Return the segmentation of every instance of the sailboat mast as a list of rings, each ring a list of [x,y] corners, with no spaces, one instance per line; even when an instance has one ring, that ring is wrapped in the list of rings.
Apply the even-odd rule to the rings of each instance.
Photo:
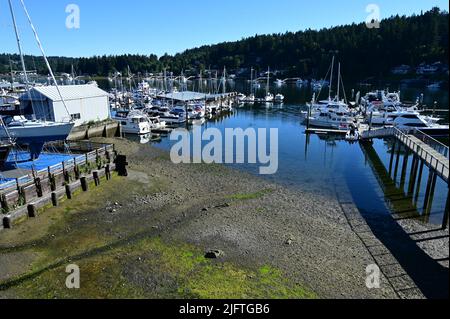
[[[332,61],[331,74],[330,78],[329,93],[329,100],[331,100],[332,89],[333,79],[334,68],[335,56],[333,56]]]
[[[339,62],[338,71],[338,78],[337,93],[337,99],[339,103],[340,97],[340,88],[341,72],[341,65]]]
[[[270,77],[270,67],[268,67],[267,78],[266,93],[267,96],[269,93]]]
[[[250,94],[253,94],[253,84],[254,86],[253,79],[253,68],[251,68],[251,79],[250,84],[251,82],[251,87]]]
[[[32,30],[36,41],[40,50],[52,79],[53,79],[55,86],[59,96],[60,97],[66,111],[69,116],[71,119],[71,115],[68,108],[65,100],[62,94],[59,86],[53,72],[42,45],[36,30],[33,24],[30,16],[23,0],[20,0],[20,2],[24,11],[30,26]],[[11,5],[11,0],[9,0],[9,1]],[[72,118],[71,121],[72,123]]]
[[[10,10],[12,19],[18,47],[22,68],[24,75],[25,84],[27,92],[29,91],[29,84],[24,57],[20,37],[18,30],[14,11],[11,0],[8,0]]]
[[[226,94],[226,67],[224,67],[223,76],[223,94]]]

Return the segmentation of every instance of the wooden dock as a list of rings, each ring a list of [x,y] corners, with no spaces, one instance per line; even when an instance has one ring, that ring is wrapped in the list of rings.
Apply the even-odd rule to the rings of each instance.
[[[412,154],[412,160],[410,168],[409,179],[408,192],[412,197],[415,192],[415,197],[416,204],[420,192],[424,167],[428,167],[429,171],[428,178],[426,186],[423,210],[425,215],[429,214],[433,203],[437,180],[439,176],[448,186],[449,178],[449,148],[431,137],[417,130],[407,131],[403,131],[395,127],[364,131],[361,136],[362,142],[377,138],[391,137],[395,138],[391,153],[389,168],[389,175],[393,174],[393,179],[397,180],[401,154],[403,153],[403,163],[401,171],[401,184],[405,184],[409,159]],[[444,212],[444,216],[442,228],[446,229],[448,225],[450,199],[448,191]]]
[[[410,132],[406,132],[394,127],[389,127],[362,132],[361,138],[364,140],[376,138],[394,137],[407,147],[409,152],[411,152],[421,160],[440,177],[448,184],[449,174],[449,154],[448,147],[442,145],[441,147],[444,151],[439,152],[430,145],[420,139]],[[433,138],[429,137],[427,138],[431,139]]]

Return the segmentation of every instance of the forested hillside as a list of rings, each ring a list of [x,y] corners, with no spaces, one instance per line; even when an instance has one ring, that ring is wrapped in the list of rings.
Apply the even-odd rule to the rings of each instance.
[[[265,35],[258,35],[238,41],[205,46],[188,50],[175,56],[165,55],[161,57],[137,55],[107,56],[98,56],[87,58],[75,58],[53,57],[50,60],[56,72],[65,72],[70,73],[72,64],[78,74],[84,74],[106,76],[115,71],[125,72],[128,65],[133,73],[160,72],[165,68],[176,73],[183,71],[194,73],[201,69],[221,69],[225,66],[235,72],[240,69],[253,67],[259,70],[265,70],[269,66],[274,70],[285,70],[286,74],[304,76],[323,76],[329,66],[330,58],[330,51],[337,51],[345,76],[359,77],[380,76],[387,74],[392,67],[402,64],[416,66],[423,62],[431,62],[440,61],[448,63],[448,52],[449,14],[436,8],[422,14],[409,17],[396,16],[382,21],[379,29],[368,29],[364,23],[319,30],[309,30],[292,33]],[[9,73],[11,62],[14,69],[19,69],[19,56],[3,54],[0,58],[0,73]],[[41,57],[26,56],[26,60],[28,69],[34,69],[41,73],[47,73]]]

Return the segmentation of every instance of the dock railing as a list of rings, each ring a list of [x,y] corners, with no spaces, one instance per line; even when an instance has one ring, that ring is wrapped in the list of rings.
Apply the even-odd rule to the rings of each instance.
[[[416,154],[421,158],[442,177],[448,182],[449,168],[449,163],[446,159],[443,162],[442,157],[433,154],[411,138],[409,132],[404,132],[399,129],[394,127],[393,130],[394,136],[409,148]],[[431,147],[434,150],[432,146],[425,142],[421,140],[419,140],[427,146]],[[444,155],[439,152],[438,154],[444,156]]]
[[[413,135],[420,140],[431,147],[436,151],[441,154],[448,159],[450,154],[449,151],[449,147],[441,142],[430,136],[420,130],[416,130],[411,134]]]

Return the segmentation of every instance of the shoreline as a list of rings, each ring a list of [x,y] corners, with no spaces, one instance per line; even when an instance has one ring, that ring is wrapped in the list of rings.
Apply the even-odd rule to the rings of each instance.
[[[81,194],[77,200],[63,202],[60,207],[50,209],[35,220],[22,224],[7,232],[0,232],[0,298],[39,297],[96,298],[100,297],[111,298],[123,297],[150,298],[184,297],[191,298],[329,298],[333,299],[352,298],[399,298],[398,294],[386,277],[382,276],[380,289],[369,290],[366,286],[366,267],[377,262],[350,222],[339,199],[288,188],[238,170],[219,165],[175,165],[171,163],[166,152],[149,145],[143,145],[123,139],[100,139],[116,144],[117,149],[128,156],[130,176],[125,180],[115,177],[112,182],[103,185],[92,194]],[[92,286],[75,292],[64,289],[64,264],[71,260],[77,261],[89,269],[89,278]],[[221,250],[224,256],[212,261],[204,259],[204,251]],[[45,293],[33,290],[37,284],[50,281],[48,289]],[[114,287],[111,295],[103,295],[98,289],[105,286]],[[220,290],[221,284],[228,289]]]

